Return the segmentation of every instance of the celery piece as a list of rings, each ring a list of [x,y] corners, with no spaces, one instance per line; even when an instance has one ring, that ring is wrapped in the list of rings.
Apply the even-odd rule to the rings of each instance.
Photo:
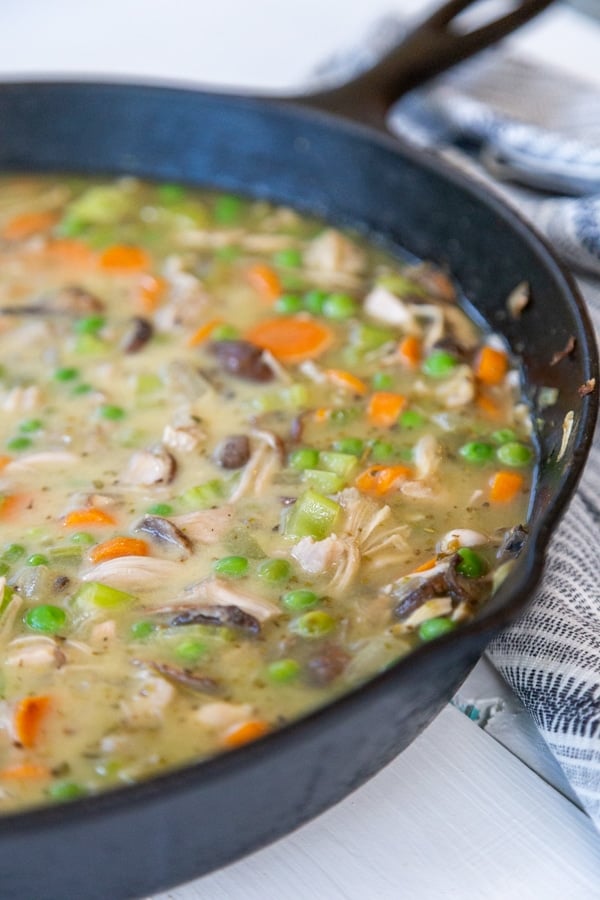
[[[319,540],[328,536],[333,529],[340,514],[340,505],[333,500],[309,488],[296,502],[291,508],[285,524],[285,535],[295,537],[302,537],[309,536]]]
[[[357,460],[355,455],[341,452],[327,451],[321,451],[319,455],[319,467],[329,472],[335,473],[346,481],[350,479],[354,473],[357,467]]]
[[[306,407],[310,404],[310,392],[309,387],[305,384],[299,383],[295,383],[280,391],[280,398],[285,409],[300,409]]]
[[[352,331],[352,345],[364,351],[376,350],[385,344],[395,340],[395,333],[391,330],[363,323],[361,323]]]
[[[71,544],[72,545],[59,546],[51,548],[47,551],[49,559],[51,563],[70,563],[77,564],[81,559],[81,550],[76,544]]]
[[[176,203],[170,203],[168,207],[168,214],[173,217],[173,224],[178,225],[192,225],[203,228],[210,225],[210,216],[205,206],[199,202],[194,200],[183,200]]]
[[[74,349],[77,354],[88,356],[93,356],[104,355],[110,350],[110,346],[100,338],[92,334],[79,334],[75,340]]]
[[[69,222],[94,225],[113,225],[122,220],[129,212],[132,206],[132,197],[119,185],[97,185],[88,189],[66,207],[66,217]]]
[[[99,582],[88,582],[81,586],[75,595],[74,599],[77,604],[84,607],[116,608],[130,603],[135,599],[133,595]]]
[[[185,506],[195,510],[206,509],[220,504],[224,498],[225,494],[225,487],[223,481],[219,479],[212,479],[212,480],[188,489],[179,498]]]
[[[163,381],[159,375],[149,372],[144,372],[136,375],[134,383],[135,387],[135,392],[137,396],[142,396],[155,393],[163,387]]]
[[[376,284],[387,289],[399,297],[405,297],[414,296],[426,298],[428,294],[427,290],[417,282],[398,274],[390,274],[379,278]]]
[[[341,476],[330,471],[325,471],[313,469],[308,469],[303,472],[302,478],[304,482],[324,494],[331,494],[336,493],[346,486],[346,480]]]

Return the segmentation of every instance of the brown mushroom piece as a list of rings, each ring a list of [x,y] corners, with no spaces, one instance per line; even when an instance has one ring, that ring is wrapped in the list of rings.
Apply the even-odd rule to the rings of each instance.
[[[247,435],[240,434],[227,436],[215,449],[213,456],[214,461],[222,468],[230,470],[238,469],[245,465],[250,457],[250,442]]]
[[[275,377],[272,368],[264,361],[262,349],[247,341],[241,340],[223,340],[225,341],[212,342],[209,346],[210,351],[215,355],[222,368],[229,374],[249,381],[264,382],[271,381]]]
[[[526,542],[528,535],[528,531],[523,525],[519,524],[508,530],[505,534],[501,544],[496,554],[496,558],[501,561],[517,558],[521,552]]]
[[[166,518],[159,516],[146,515],[133,528],[133,532],[142,532],[148,535],[155,541],[160,544],[164,544],[177,550],[180,559],[187,559],[193,553],[193,545],[191,540],[176,526]]]
[[[151,322],[145,318],[136,316],[131,319],[126,330],[120,345],[122,351],[129,354],[137,353],[150,341],[154,333],[154,328]]]
[[[234,627],[255,634],[260,633],[261,627],[259,621],[253,616],[234,605],[229,606],[214,606],[206,608],[188,609],[177,614],[170,622],[170,626],[182,626],[198,624],[216,626]]]
[[[206,693],[214,695],[220,692],[220,686],[216,680],[207,676],[198,675],[187,669],[181,669],[170,664],[149,660],[142,663],[169,681],[198,692]],[[142,661],[133,661],[139,664]]]
[[[309,680],[313,683],[319,686],[324,686],[329,684],[342,674],[350,660],[350,655],[338,645],[334,644],[329,644],[309,660],[307,666],[307,672]]]

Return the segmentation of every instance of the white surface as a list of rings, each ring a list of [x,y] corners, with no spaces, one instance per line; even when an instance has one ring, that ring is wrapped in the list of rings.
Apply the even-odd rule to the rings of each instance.
[[[592,900],[600,897],[600,840],[583,814],[488,735],[449,707],[415,744],[360,791],[295,834],[225,870],[154,900],[181,900],[387,900]],[[423,0],[230,0],[0,0],[0,78],[63,73],[146,76],[252,88],[289,90],[298,86],[321,59],[358,39],[381,13],[423,10]],[[600,27],[559,5],[510,41],[530,58],[552,61],[567,71],[600,82]]]

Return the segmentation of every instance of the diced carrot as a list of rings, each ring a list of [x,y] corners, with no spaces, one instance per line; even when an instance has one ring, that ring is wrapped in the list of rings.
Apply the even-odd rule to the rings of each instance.
[[[421,360],[422,352],[421,343],[417,337],[413,335],[407,335],[400,343],[398,347],[399,354],[403,362],[410,368],[416,368]]]
[[[49,241],[43,251],[46,257],[63,265],[88,267],[95,263],[96,256],[93,250],[86,244],[80,240],[69,238],[62,238]]]
[[[379,496],[387,493],[395,487],[398,481],[405,480],[411,477],[412,473],[408,467],[401,465],[386,466],[384,465],[373,465],[360,474],[355,481],[355,485],[361,492]]]
[[[331,410],[328,408],[319,408],[314,411],[314,418],[316,422],[321,423],[326,422],[329,418]]]
[[[239,747],[247,743],[254,741],[268,733],[269,727],[265,721],[261,720],[250,720],[229,729],[224,738],[224,745],[229,748]]]
[[[148,313],[152,313],[157,309],[165,290],[166,285],[164,279],[146,274],[141,277],[136,298],[136,304],[141,312]]]
[[[32,499],[31,494],[17,493],[18,494],[0,495],[0,520],[5,521],[9,521],[26,508]]]
[[[1,456],[0,457],[0,471],[1,471],[12,461],[12,457],[7,455],[3,455]]]
[[[68,513],[63,520],[64,527],[87,527],[115,525],[116,521],[113,516],[108,513],[104,510],[96,507],[87,508],[74,510]]]
[[[378,427],[392,427],[396,422],[400,413],[406,404],[406,398],[402,395],[391,392],[380,391],[382,392],[375,392],[370,398],[368,403],[367,412],[369,420],[372,424]]]
[[[327,326],[311,318],[282,316],[275,319],[270,319],[259,323],[249,330],[246,336],[249,341],[262,348],[271,352],[275,357],[283,362],[292,364],[317,357],[327,350],[333,341],[333,334]]]
[[[28,762],[24,762],[0,770],[0,780],[26,781],[49,778],[51,773],[47,767],[39,764]]]
[[[367,386],[364,381],[351,373],[344,370],[336,369],[327,369],[325,373],[329,380],[336,386],[344,389],[350,392],[361,396],[367,393]]]
[[[101,268],[107,270],[120,270],[126,272],[134,272],[143,271],[151,267],[151,261],[147,253],[142,247],[126,245],[122,245],[113,245],[107,248],[100,254],[98,262]]]
[[[412,571],[415,573],[419,573],[428,571],[433,568],[434,568],[437,563],[437,559],[434,557],[419,566]]]
[[[251,286],[255,289],[262,299],[272,302],[278,298],[282,292],[282,286],[277,272],[269,266],[263,263],[256,263],[247,270],[246,277]]]
[[[118,536],[100,543],[91,548],[89,552],[89,558],[95,564],[120,557],[129,556],[145,556],[149,555],[149,549],[147,543],[143,540],[126,536]]]
[[[474,371],[477,378],[484,383],[490,385],[496,385],[502,382],[506,374],[508,367],[508,358],[505,352],[489,346],[484,346],[479,353],[475,362]]]
[[[20,214],[14,217],[7,222],[2,230],[2,237],[7,240],[21,240],[49,230],[58,220],[58,214],[51,211],[41,211]]]
[[[502,412],[501,408],[498,405],[492,398],[485,394],[478,394],[476,402],[477,406],[484,414],[493,419],[497,419],[501,416]]]
[[[207,340],[214,329],[224,321],[218,318],[213,318],[199,327],[190,337],[187,342],[188,347],[192,347],[197,346]]]
[[[15,736],[18,742],[25,748],[33,747],[38,738],[42,723],[49,709],[51,701],[49,696],[41,695],[27,697],[18,702],[16,706],[13,719]]]
[[[523,488],[524,484],[524,480],[522,476],[516,473],[507,471],[499,471],[494,474],[490,480],[490,499],[494,502],[499,502],[503,503],[512,501]]]

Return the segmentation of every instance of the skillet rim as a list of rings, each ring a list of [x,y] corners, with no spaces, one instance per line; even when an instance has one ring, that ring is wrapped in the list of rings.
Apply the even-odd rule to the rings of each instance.
[[[486,612],[457,630],[419,648],[356,688],[250,744],[149,777],[137,783],[114,787],[62,804],[46,804],[0,815],[0,834],[25,834],[70,820],[74,824],[117,814],[125,807],[151,805],[156,797],[166,791],[174,797],[189,790],[192,783],[197,791],[207,779],[213,782],[227,776],[232,768],[246,768],[248,763],[269,757],[278,745],[297,742],[299,733],[320,727],[322,720],[329,719],[353,706],[361,706],[374,691],[389,689],[413,661],[435,654],[437,647],[469,642],[469,638],[489,639],[522,612],[531,601],[531,594],[541,577],[545,560],[544,555],[553,532],[573,497],[591,448],[599,406],[598,353],[594,329],[584,300],[572,274],[558,258],[548,242],[518,210],[486,184],[466,174],[430,149],[417,148],[400,137],[333,112],[311,107],[309,98],[302,96],[266,96],[212,90],[181,81],[127,78],[97,80],[87,77],[45,80],[3,80],[0,84],[0,95],[12,91],[32,90],[36,92],[87,89],[96,93],[103,91],[193,95],[205,102],[236,104],[259,110],[265,106],[284,115],[313,122],[350,136],[356,135],[395,153],[415,166],[437,175],[473,197],[489,211],[497,215],[537,257],[540,264],[560,289],[562,304],[566,299],[586,341],[577,342],[582,366],[589,378],[596,377],[596,389],[582,399],[577,426],[570,438],[571,464],[558,489],[530,532],[523,563],[517,572],[512,572],[495,595],[497,610]]]

